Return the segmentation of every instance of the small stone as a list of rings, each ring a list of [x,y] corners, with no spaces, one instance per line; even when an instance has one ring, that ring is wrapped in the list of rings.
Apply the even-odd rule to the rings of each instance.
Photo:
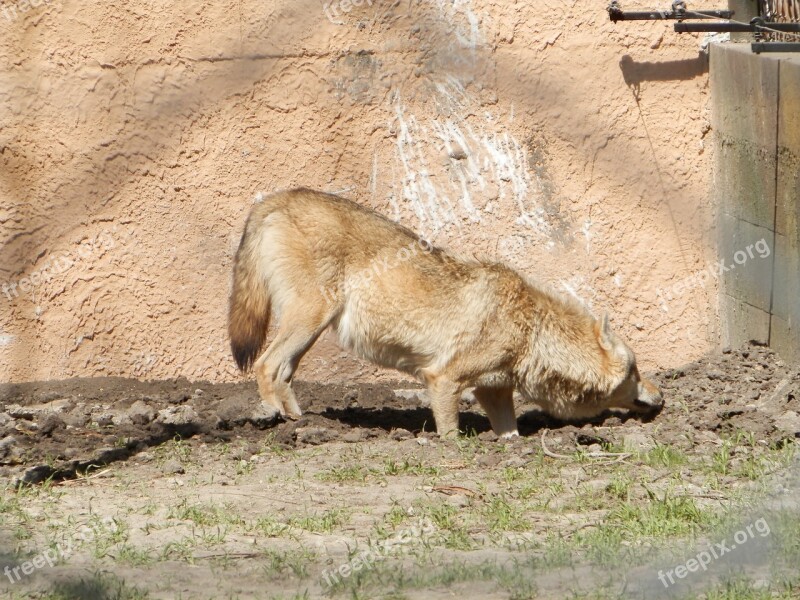
[[[365,430],[358,428],[360,429],[354,429],[349,431],[342,436],[341,440],[348,443],[355,443],[363,441],[367,438],[367,433]]]
[[[390,435],[391,439],[398,441],[414,438],[414,436],[411,432],[406,429],[400,428],[393,430]]]
[[[175,460],[169,460],[162,466],[162,472],[169,475],[178,474],[184,474],[185,470],[179,461]]]
[[[496,454],[488,454],[480,457],[477,462],[482,466],[491,468],[496,466],[500,463],[502,459],[500,455]]]
[[[295,437],[298,442],[311,445],[317,445],[328,442],[335,438],[335,434],[330,429],[319,427],[300,427],[295,430]]]
[[[0,427],[4,426],[14,421],[14,420],[8,413],[4,412],[0,412]]]
[[[176,391],[169,394],[167,400],[171,404],[181,404],[185,402],[191,398],[191,396],[188,392],[184,391]]]
[[[424,446],[429,444],[429,440],[428,439],[423,437],[420,437],[416,439],[417,443],[421,446]]]
[[[150,462],[154,459],[154,455],[152,453],[148,452],[141,452],[136,455],[135,459],[141,462]]]
[[[117,427],[122,426],[128,426],[133,424],[131,417],[126,413],[115,411],[114,410],[112,418],[112,424]]]

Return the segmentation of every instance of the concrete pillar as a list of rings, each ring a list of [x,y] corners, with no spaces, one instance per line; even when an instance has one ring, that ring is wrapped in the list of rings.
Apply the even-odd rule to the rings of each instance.
[[[759,16],[759,4],[758,0],[728,0],[728,5],[729,9],[735,11],[733,19],[737,21],[749,23],[752,18]],[[752,33],[731,33],[731,40],[735,42],[748,42],[753,41],[754,37]]]

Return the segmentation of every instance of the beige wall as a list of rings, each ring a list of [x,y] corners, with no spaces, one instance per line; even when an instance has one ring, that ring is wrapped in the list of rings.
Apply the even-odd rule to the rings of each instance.
[[[708,350],[714,339],[716,287],[692,285],[660,303],[656,291],[682,282],[712,261],[708,91],[698,37],[672,33],[669,23],[610,23],[599,2],[432,1],[328,6],[340,23],[329,22],[319,1],[162,2],[139,0],[117,3],[44,0],[35,9],[24,3],[0,15],[0,286],[17,284],[0,294],[0,381],[115,374],[151,378],[179,376],[218,381],[237,377],[228,352],[225,319],[232,256],[246,213],[257,192],[302,185],[343,193],[404,222],[441,245],[503,261],[612,315],[612,323],[630,340],[645,368],[683,363]],[[324,340],[303,365],[299,377],[335,380],[376,374],[378,370],[349,359],[329,340]]]

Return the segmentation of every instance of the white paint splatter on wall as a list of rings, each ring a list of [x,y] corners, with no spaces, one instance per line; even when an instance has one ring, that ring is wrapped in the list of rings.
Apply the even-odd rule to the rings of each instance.
[[[424,85],[437,109],[432,117],[430,108],[417,109],[405,99],[419,96],[398,88],[390,98],[396,116],[390,126],[395,132],[395,162],[384,176],[392,175],[389,200],[395,214],[399,216],[401,206],[408,206],[418,220],[414,227],[431,239],[450,226],[459,231],[465,224],[480,224],[490,214],[517,214],[512,224],[521,227],[521,234],[546,248],[553,248],[554,226],[542,204],[546,189],[538,173],[531,173],[527,148],[512,132],[513,110],[506,116],[481,108],[480,100],[471,93],[468,85],[477,61],[475,50],[483,43],[480,28],[481,19],[473,11],[469,0],[435,0],[434,5],[450,36],[435,53],[436,67],[447,67],[447,61],[454,61],[451,68],[436,68],[426,75]],[[378,179],[378,164],[373,164],[371,186]],[[416,110],[423,110],[425,116],[418,116]]]

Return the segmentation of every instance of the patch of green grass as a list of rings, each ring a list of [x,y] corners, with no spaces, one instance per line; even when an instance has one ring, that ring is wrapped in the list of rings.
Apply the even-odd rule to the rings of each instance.
[[[701,509],[691,497],[672,497],[666,494],[661,498],[652,497],[650,502],[642,503],[624,502],[609,513],[607,522],[616,526],[628,534],[628,539],[635,542],[642,538],[662,539],[695,533],[714,524],[717,520],[713,512]]]
[[[753,582],[747,579],[742,578],[726,582],[705,592],[704,596],[705,600],[790,600],[798,598],[796,588],[793,593],[792,589],[788,588],[779,589],[778,586],[760,586],[756,587]],[[693,595],[692,599],[698,597]],[[687,595],[686,600],[690,600]]]
[[[141,566],[150,564],[154,562],[154,558],[149,550],[145,548],[137,548],[129,544],[123,544],[116,549],[115,558],[119,563],[135,566]]]
[[[366,482],[371,478],[382,479],[386,477],[401,476],[416,476],[435,477],[440,475],[441,469],[437,467],[425,465],[414,457],[401,460],[387,457],[383,462],[382,466],[368,468],[356,463],[339,466],[320,472],[316,476],[320,481],[341,483]]]
[[[93,534],[91,537],[92,549],[92,553],[95,558],[102,558],[110,554],[110,549],[119,544],[127,541],[128,537],[127,526],[123,521],[116,519],[111,522],[97,518],[89,524]]]
[[[312,551],[304,548],[293,550],[288,550],[284,551],[268,549],[264,556],[267,562],[263,567],[264,574],[271,578],[287,574],[291,574],[298,578],[307,578],[309,575],[309,565],[314,564],[317,560],[317,555]]]
[[[163,465],[166,461],[172,459],[176,460],[182,464],[189,464],[191,461],[192,449],[190,445],[177,434],[173,439],[155,448],[154,453],[156,462],[159,466]]]
[[[347,482],[363,482],[366,480],[368,473],[366,469],[360,465],[354,464],[343,466],[336,466],[330,469],[320,472],[316,474],[317,479],[326,482],[346,483]]]
[[[291,517],[288,521],[288,525],[295,527],[314,533],[331,533],[335,529],[349,521],[349,515],[342,509],[325,510],[322,514]]]
[[[688,459],[685,453],[679,449],[672,446],[657,444],[655,447],[639,455],[640,460],[645,464],[652,467],[660,467],[673,468],[687,464]]]
[[[506,498],[501,496],[492,498],[483,508],[482,514],[490,531],[495,532],[503,532],[512,531],[517,532],[530,530],[530,523],[525,517],[524,512],[519,506],[509,502]]]
[[[629,500],[631,495],[631,489],[634,482],[628,474],[624,472],[620,472],[615,475],[605,489],[606,493],[616,499]]]
[[[271,517],[259,517],[251,529],[267,537],[280,537],[285,533],[289,532],[290,528],[287,524],[278,521]]]
[[[201,526],[236,525],[244,525],[245,521],[235,513],[236,509],[229,503],[222,505],[210,504],[190,504],[185,498],[178,506],[170,510],[167,518],[190,521],[196,525]]]
[[[456,550],[471,550],[475,544],[463,522],[459,509],[454,506],[443,503],[432,503],[420,508],[421,516],[426,517],[434,524],[438,531],[436,537],[445,548]]]
[[[412,475],[417,476],[438,476],[441,470],[437,467],[423,465],[418,459],[405,459],[402,461],[396,461],[392,458],[386,459],[382,468],[378,473],[388,476]]]

